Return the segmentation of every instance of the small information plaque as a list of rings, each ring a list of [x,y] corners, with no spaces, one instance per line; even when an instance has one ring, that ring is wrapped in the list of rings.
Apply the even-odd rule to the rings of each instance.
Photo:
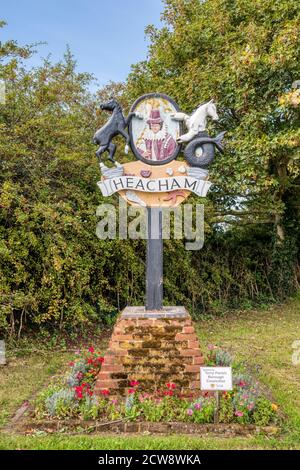
[[[210,391],[225,391],[232,390],[232,371],[231,367],[200,367],[200,380],[201,390]]]

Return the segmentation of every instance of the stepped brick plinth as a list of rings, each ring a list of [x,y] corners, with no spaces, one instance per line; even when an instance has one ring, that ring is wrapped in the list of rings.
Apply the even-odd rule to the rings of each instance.
[[[166,307],[158,311],[149,311],[142,307],[126,307],[120,315],[115,325],[108,349],[105,354],[104,361],[96,382],[95,393],[100,394],[102,390],[109,389],[111,395],[124,396],[129,387],[129,382],[133,380],[140,382],[139,390],[150,392],[165,388],[166,383],[173,382],[182,393],[188,393],[192,391],[199,391],[200,385],[200,367],[203,363],[203,358],[193,324],[190,315],[184,307]]]

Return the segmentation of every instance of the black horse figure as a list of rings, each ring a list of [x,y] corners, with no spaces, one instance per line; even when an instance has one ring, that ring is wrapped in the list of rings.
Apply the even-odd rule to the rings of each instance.
[[[119,104],[117,100],[111,97],[108,102],[103,103],[99,106],[101,110],[106,110],[112,112],[112,114],[110,118],[105,125],[96,131],[93,138],[93,142],[100,146],[96,153],[100,163],[101,159],[101,155],[106,151],[109,152],[109,160],[115,163],[114,156],[116,149],[116,145],[112,141],[113,137],[120,134],[126,139],[126,144],[129,145],[130,139],[129,135],[125,130],[129,123],[131,119],[135,114],[134,112],[129,114],[127,118],[124,117],[121,105]]]

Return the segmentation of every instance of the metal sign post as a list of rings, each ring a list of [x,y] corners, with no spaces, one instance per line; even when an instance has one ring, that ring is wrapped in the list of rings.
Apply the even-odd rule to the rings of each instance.
[[[148,218],[148,233],[147,244],[146,267],[146,310],[161,310],[163,306],[163,251],[162,228],[162,208],[147,208]]]

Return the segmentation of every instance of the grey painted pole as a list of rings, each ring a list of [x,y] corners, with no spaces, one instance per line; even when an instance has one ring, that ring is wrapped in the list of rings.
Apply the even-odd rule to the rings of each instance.
[[[163,251],[162,228],[162,212],[161,208],[147,208],[148,216],[148,235],[147,244],[146,267],[146,310],[161,310],[163,305]]]

